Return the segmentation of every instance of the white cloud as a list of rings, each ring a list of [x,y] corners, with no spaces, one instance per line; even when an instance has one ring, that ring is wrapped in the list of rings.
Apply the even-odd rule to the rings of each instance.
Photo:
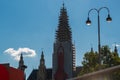
[[[18,61],[20,58],[20,54],[22,53],[24,57],[34,57],[36,54],[35,50],[28,48],[20,48],[17,50],[16,50],[13,48],[9,48],[3,52],[10,55],[14,58],[14,59]]]
[[[115,46],[120,47],[120,44],[112,44],[112,46]]]

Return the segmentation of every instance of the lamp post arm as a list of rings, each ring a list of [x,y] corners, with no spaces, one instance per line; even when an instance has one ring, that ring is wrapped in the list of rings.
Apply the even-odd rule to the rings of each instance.
[[[90,9],[88,13],[88,18],[89,16],[91,11],[96,11],[98,13],[100,12],[95,8],[92,9]]]
[[[108,13],[109,14],[110,14],[110,10],[106,7],[101,7],[100,9],[99,7],[98,14],[102,9],[106,9]]]
[[[93,11],[93,10],[97,12],[99,16],[99,12],[103,9],[105,9],[109,12],[107,13],[110,14],[110,10],[106,7],[102,7],[98,9],[95,8],[91,9],[90,9],[88,13],[88,18],[89,16],[91,11]]]

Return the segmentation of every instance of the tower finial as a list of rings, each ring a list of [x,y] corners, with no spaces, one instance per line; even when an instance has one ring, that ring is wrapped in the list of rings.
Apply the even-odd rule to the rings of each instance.
[[[20,59],[23,59],[23,54],[21,52]]]
[[[63,2],[63,9],[64,7],[64,0]]]
[[[28,67],[25,65],[24,66],[23,54],[24,53],[21,53],[19,63],[18,69],[23,70],[21,71],[26,71],[24,70]]]
[[[118,52],[117,47],[117,45],[115,41],[115,45],[114,52],[118,53],[116,52]]]
[[[94,52],[92,43],[91,46],[91,52]]]
[[[42,61],[44,58],[44,54],[42,49],[41,57]]]

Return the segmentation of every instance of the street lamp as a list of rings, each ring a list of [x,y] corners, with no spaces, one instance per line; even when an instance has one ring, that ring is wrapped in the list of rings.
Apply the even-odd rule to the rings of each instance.
[[[91,9],[90,9],[88,13],[88,17],[86,23],[87,25],[91,25],[91,20],[89,18],[90,12],[94,10],[95,11],[97,12],[98,18],[98,45],[99,59],[99,65],[101,65],[101,52],[100,48],[101,50],[100,37],[100,18],[99,14],[102,9],[106,9],[108,11],[108,15],[106,19],[107,22],[111,22],[112,20],[112,18],[110,16],[110,12],[108,8],[106,7],[102,7],[98,9],[95,8]]]

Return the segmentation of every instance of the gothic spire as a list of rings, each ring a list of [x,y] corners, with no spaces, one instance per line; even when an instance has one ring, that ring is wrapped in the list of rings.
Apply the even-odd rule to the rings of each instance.
[[[23,55],[21,53],[20,60],[21,61],[23,61]]]
[[[24,65],[23,54],[21,52],[19,64],[18,70],[19,69],[24,71],[26,67],[27,69],[27,67],[28,66]]]
[[[115,44],[114,52],[117,53],[118,53],[117,46]]]
[[[24,65],[23,54],[21,52],[19,63],[18,69],[22,70],[24,73],[24,80],[26,80],[26,76],[25,72],[24,72],[27,67],[28,66]]]
[[[64,1],[63,3],[63,9],[64,7]]]
[[[44,54],[42,50],[42,52],[40,61],[40,65],[45,65]]]
[[[67,12],[65,6],[64,8],[64,4],[63,2],[63,6],[60,11],[59,21],[58,30],[56,32],[56,40],[61,41],[59,42],[67,41],[71,41],[71,28],[69,26]]]
[[[23,56],[21,52],[19,63],[19,69],[23,70],[22,69],[23,64],[24,66]]]
[[[44,57],[43,51],[42,50],[41,56],[40,63],[37,75],[37,80],[46,80],[46,69]]]
[[[91,53],[95,52],[94,51],[92,46],[91,49]]]
[[[119,57],[118,50],[116,45],[115,43],[114,52],[114,56],[115,56]]]

